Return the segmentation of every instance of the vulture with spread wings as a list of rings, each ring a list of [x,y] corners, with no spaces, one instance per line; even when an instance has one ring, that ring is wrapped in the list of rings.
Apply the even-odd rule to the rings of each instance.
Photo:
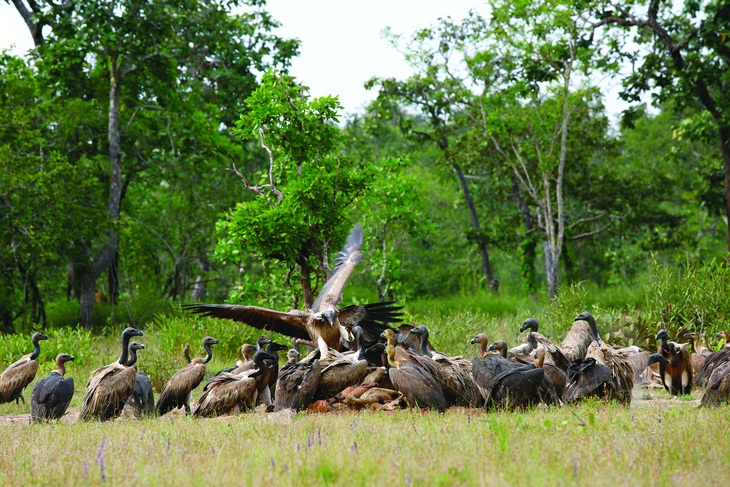
[[[358,324],[363,330],[365,346],[374,345],[388,324],[401,321],[401,307],[392,306],[393,302],[374,303],[362,305],[353,305],[342,308],[336,307],[342,301],[342,291],[356,264],[360,261],[363,236],[363,228],[358,224],[353,228],[343,249],[336,255],[334,272],[324,285],[310,309],[282,312],[255,306],[246,306],[223,304],[184,304],[183,308],[197,314],[218,318],[225,318],[244,323],[255,328],[273,331],[295,338],[310,340],[318,344],[322,358],[326,357],[329,348],[340,350],[340,339],[352,343],[352,328]]]

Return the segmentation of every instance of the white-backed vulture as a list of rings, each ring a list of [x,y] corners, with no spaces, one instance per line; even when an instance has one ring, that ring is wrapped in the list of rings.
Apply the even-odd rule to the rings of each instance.
[[[57,419],[63,416],[66,411],[74,393],[74,381],[72,377],[64,378],[66,371],[66,363],[75,360],[76,357],[63,353],[57,355],[55,362],[57,369],[50,372],[50,374],[36,382],[31,395],[31,417],[33,422],[39,422],[52,419]]]
[[[591,313],[586,311],[576,317],[572,326],[562,343],[559,346],[568,363],[585,358],[588,346],[594,341],[602,342],[599,335],[595,319]]]
[[[189,343],[185,343],[183,350],[183,355],[185,359],[186,362],[189,363],[192,361],[189,350],[190,350],[190,345]]]
[[[255,408],[260,392],[268,389],[268,384],[265,380],[269,366],[266,362],[277,360],[276,356],[263,350],[258,350],[253,357],[255,368],[238,374],[226,372],[221,374],[212,381],[207,391],[203,393],[192,413],[193,417],[209,417],[230,414]]]
[[[713,353],[708,342],[707,333],[690,332],[684,334],[683,337],[691,339],[691,343],[693,348],[693,353],[691,354],[691,358],[693,377],[696,378],[699,373],[706,358]],[[695,378],[695,385],[697,382]]]
[[[10,365],[5,370],[0,376],[0,404],[15,400],[17,404],[21,400],[25,405],[24,392],[25,388],[34,380],[38,369],[38,362],[36,360],[40,353],[40,340],[48,340],[48,336],[41,333],[34,333],[32,337],[32,342],[34,346],[33,352],[25,355]]]
[[[470,341],[473,344],[479,343],[481,357],[474,357],[472,361],[472,376],[477,387],[485,402],[488,402],[491,392],[491,384],[494,378],[501,373],[507,370],[523,367],[526,363],[506,359],[507,351],[507,344],[503,341],[497,341],[488,348],[484,348],[488,342],[487,336],[483,334],[479,334]]]
[[[368,364],[365,358],[365,348],[362,330],[358,325],[353,330],[355,336],[355,340],[358,344],[358,350],[353,352],[341,353],[331,350],[329,355],[324,359],[320,358],[321,376],[315,395],[315,399],[329,399],[348,387],[360,384],[367,374]]]
[[[691,355],[687,344],[680,344],[669,340],[668,332],[662,328],[657,334],[655,339],[661,341],[657,351],[659,353],[669,360],[668,364],[659,363],[660,374],[665,390],[672,395],[683,395],[690,394],[693,383],[693,379]]]
[[[533,318],[528,318],[523,323],[519,329],[520,333],[526,330],[530,330],[527,335],[527,340],[533,349],[543,348],[545,352],[544,362],[547,364],[553,365],[564,371],[566,370],[569,362],[564,355],[561,350],[546,337],[539,333],[539,322]]]
[[[284,312],[253,306],[244,306],[220,304],[183,304],[183,308],[202,315],[242,322],[252,327],[274,331],[295,338],[310,340],[317,343],[322,359],[326,358],[329,349],[340,350],[341,340],[352,341],[351,331],[353,326],[358,324],[363,328],[367,346],[376,343],[379,335],[390,323],[399,322],[401,317],[400,308],[391,306],[393,302],[350,306],[343,308],[337,308],[342,299],[342,291],[351,273],[361,258],[361,249],[363,238],[363,231],[361,225],[355,225],[342,251],[338,253],[335,259],[335,270],[322,288],[311,309]]]
[[[172,410],[180,407],[184,407],[187,415],[191,414],[191,398],[192,392],[202,381],[204,377],[207,363],[211,360],[213,353],[211,346],[220,342],[216,339],[207,335],[203,341],[203,346],[206,351],[206,358],[194,358],[191,363],[176,372],[168,381],[165,385],[161,393],[156,406],[158,415],[163,415]]]
[[[619,402],[626,405],[631,404],[633,386],[634,372],[631,361],[625,354],[602,342],[593,341],[586,352],[586,358],[593,358],[598,363],[607,367],[610,372],[612,386],[609,391],[609,397],[614,398]]]
[[[109,365],[96,369],[87,381],[80,417],[81,421],[96,419],[100,421],[105,421],[113,419],[120,415],[128,398],[133,392],[136,379],[136,366],[127,367],[129,341],[134,336],[144,336],[144,332],[128,327],[122,333],[122,353],[118,361]]]
[[[274,411],[290,408],[297,411],[307,408],[313,399],[321,378],[321,369],[317,351],[299,361],[300,353],[295,349],[290,349],[287,355],[288,361],[279,371],[274,402]]]

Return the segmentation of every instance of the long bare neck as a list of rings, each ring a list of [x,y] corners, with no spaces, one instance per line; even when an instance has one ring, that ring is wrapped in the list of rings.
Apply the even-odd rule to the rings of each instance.
[[[482,358],[486,356],[487,352],[487,348],[488,342],[487,340],[482,340],[480,343],[480,354]]]
[[[397,368],[399,364],[396,360],[395,353],[395,347],[391,344],[387,345],[386,350],[388,360],[388,364],[392,367],[396,367]]]
[[[432,354],[428,348],[427,343],[428,343],[429,333],[428,331],[425,331],[421,334],[420,347],[421,354],[432,358]]]
[[[207,343],[203,345],[207,353],[206,357],[203,362],[203,364],[207,364],[212,358],[213,354],[212,347],[208,344]]]
[[[128,355],[128,348],[131,337],[123,333],[122,338],[122,353],[118,362],[119,364],[124,365],[127,363]]]
[[[57,360],[56,363],[58,372],[59,372],[61,376],[64,376],[66,372],[66,367],[64,362],[60,360]]]
[[[40,344],[39,340],[35,339],[33,341],[34,346],[34,350],[30,356],[30,360],[34,360],[39,356],[40,352]]]

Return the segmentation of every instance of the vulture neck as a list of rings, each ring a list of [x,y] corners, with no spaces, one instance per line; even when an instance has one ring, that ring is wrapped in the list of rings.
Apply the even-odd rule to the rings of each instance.
[[[396,361],[395,352],[395,348],[393,345],[389,344],[386,348],[387,356],[387,364],[391,367],[395,367],[396,369],[399,365],[400,364]]]
[[[34,346],[34,350],[31,355],[30,354],[29,360],[34,360],[39,356],[40,352],[40,343],[38,339],[34,337],[33,342]]]
[[[600,335],[597,329],[597,325],[595,319],[591,314],[590,316],[588,316],[586,320],[589,324],[589,325],[595,336],[595,338],[599,345],[602,345],[603,343],[601,339]]]
[[[57,369],[58,373],[62,376],[64,376],[66,372],[66,367],[64,362],[60,360],[57,359],[56,361]]]
[[[356,339],[357,347],[358,351],[357,360],[361,360],[365,359],[365,345],[363,337],[363,333],[361,331],[357,333],[356,334]]]
[[[480,355],[482,358],[486,356],[487,354],[487,347],[488,343],[487,340],[484,340],[480,342]]]
[[[129,367],[134,366],[137,360],[137,354],[135,349],[130,349],[129,352],[129,357],[126,365]]]
[[[213,354],[212,348],[209,344],[205,343],[204,347],[207,353],[206,357],[203,361],[203,364],[207,364],[212,358]]]
[[[527,337],[528,342],[533,349],[537,349],[538,348],[538,344],[537,340],[533,334],[533,331],[529,331],[531,332],[528,332]]]
[[[127,363],[128,355],[128,348],[131,336],[123,333],[122,338],[122,353],[118,362],[119,364],[123,366]]]
[[[421,334],[420,341],[420,350],[421,354],[425,356],[432,357],[432,354],[427,345],[429,336],[429,332],[426,330]]]

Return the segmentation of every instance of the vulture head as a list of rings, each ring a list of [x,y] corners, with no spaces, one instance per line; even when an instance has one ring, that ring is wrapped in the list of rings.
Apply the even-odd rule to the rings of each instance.
[[[589,312],[585,311],[580,314],[574,318],[574,321],[580,321],[578,320],[586,321],[589,325],[595,336],[596,341],[600,344],[602,343],[600,336],[597,329],[597,325],[594,316]]]
[[[655,340],[660,340],[664,341],[669,340],[669,336],[668,332],[664,329],[661,329],[657,334],[655,338]]]
[[[501,356],[506,358],[507,354],[507,346],[506,342],[502,340],[498,340],[493,343],[493,344],[489,346],[488,351],[495,351],[499,352]]]
[[[278,357],[271,353],[267,352],[263,350],[258,350],[254,355],[253,360],[256,366],[256,368],[253,372],[249,374],[249,377],[255,377],[265,372],[268,367],[265,361],[276,362],[278,361]]]
[[[488,344],[489,339],[488,338],[485,334],[481,333],[479,333],[470,340],[470,344]]]
[[[287,358],[289,362],[297,362],[300,356],[300,352],[298,350],[294,349],[289,349],[287,354]]]
[[[42,333],[37,332],[33,334],[32,338],[32,342],[35,344],[42,340],[46,340],[50,337]]]
[[[529,318],[524,321],[519,330],[519,332],[523,332],[529,328],[531,332],[537,332],[539,327],[539,324],[537,320],[533,318]]]
[[[648,367],[653,364],[655,363],[659,363],[665,365],[669,364],[670,361],[665,357],[662,355],[658,353],[654,353],[649,356],[646,366]]]

